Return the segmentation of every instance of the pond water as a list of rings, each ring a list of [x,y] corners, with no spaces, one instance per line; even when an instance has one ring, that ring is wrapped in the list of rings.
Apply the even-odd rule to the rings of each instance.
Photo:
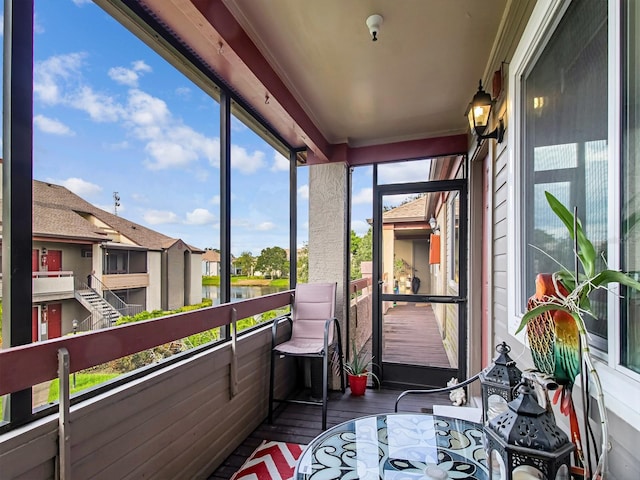
[[[288,287],[256,286],[231,286],[231,302],[239,301],[244,299],[253,298],[288,290]],[[213,305],[217,305],[220,303],[219,286],[203,285],[202,290],[202,298],[209,298],[213,300]]]

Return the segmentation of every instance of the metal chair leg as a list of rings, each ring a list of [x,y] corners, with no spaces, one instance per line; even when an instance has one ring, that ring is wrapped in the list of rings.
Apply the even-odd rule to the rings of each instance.
[[[323,360],[323,394],[322,403],[322,430],[325,431],[327,422],[327,408],[328,386],[328,348],[326,348],[324,353]]]
[[[274,390],[275,364],[275,356],[273,348],[271,351],[270,374],[270,380],[269,399],[268,420],[269,424],[273,424],[273,412]]]

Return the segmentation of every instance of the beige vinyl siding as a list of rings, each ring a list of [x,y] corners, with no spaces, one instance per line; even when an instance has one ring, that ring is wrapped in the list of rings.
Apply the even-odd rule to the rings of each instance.
[[[158,310],[162,308],[162,304],[161,300],[162,294],[162,253],[159,251],[147,251],[147,271],[149,275],[149,285],[146,290],[146,309],[149,311]]]
[[[196,304],[202,302],[202,263],[201,254],[192,254],[189,255],[189,260],[191,264],[190,275],[190,287],[189,291],[188,304]]]
[[[116,290],[134,288],[147,287],[150,282],[148,273],[132,273],[130,274],[123,274],[103,275],[102,281],[107,288],[111,290]]]
[[[493,233],[492,237],[493,245],[492,249],[493,253],[493,291],[492,295],[493,301],[493,338],[491,344],[494,346],[503,341],[513,344],[514,340],[510,341],[507,329],[507,303],[510,292],[508,280],[508,240],[506,227],[507,223],[507,193],[508,189],[507,180],[507,148],[500,148],[496,156],[494,171],[495,172],[493,198]],[[505,146],[506,140],[501,147]]]
[[[181,242],[177,242],[163,252],[164,257],[163,280],[165,283],[165,288],[162,308],[166,310],[178,309],[184,305],[184,253],[185,245]]]
[[[515,271],[517,276],[521,274],[518,265],[508,265],[507,252],[511,239],[508,234],[519,226],[511,224],[517,220],[508,216],[510,208],[512,215],[522,201],[528,201],[518,197],[519,193],[515,191],[514,205],[509,204],[508,163],[508,150],[515,147],[516,151],[512,158],[518,163],[518,145],[507,145],[507,136],[504,143],[499,146],[494,168],[492,199],[494,203],[492,232],[493,262],[492,312],[493,324],[492,347],[504,340],[513,347],[512,357],[517,360],[518,366],[522,369],[529,368],[533,364],[529,349],[508,333],[508,320],[515,312],[508,312],[507,299],[518,295],[515,285],[510,285],[508,281],[508,272]],[[608,410],[607,415],[609,426],[611,449],[609,453],[607,478],[614,480],[637,480],[640,469],[640,461],[636,447],[640,442],[640,433],[637,426]],[[592,408],[592,424],[598,438],[600,436],[596,408]],[[557,413],[556,420],[564,428],[569,428],[565,416]],[[579,395],[579,387],[574,389],[574,399],[581,419]],[[518,118],[507,118],[507,128],[517,128]],[[523,48],[534,49],[536,45],[527,44]],[[610,394],[605,391],[605,401],[609,400]],[[521,309],[520,305],[515,305],[516,313]],[[504,99],[514,92],[505,92]],[[607,375],[606,371],[602,369],[601,375]],[[517,68],[512,62],[509,68]]]

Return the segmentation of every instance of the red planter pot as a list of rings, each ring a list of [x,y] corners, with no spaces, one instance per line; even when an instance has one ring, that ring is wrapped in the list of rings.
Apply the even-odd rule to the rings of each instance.
[[[351,391],[351,395],[357,396],[361,396],[365,394],[367,382],[368,374],[354,375],[349,374],[348,376],[349,386]]]

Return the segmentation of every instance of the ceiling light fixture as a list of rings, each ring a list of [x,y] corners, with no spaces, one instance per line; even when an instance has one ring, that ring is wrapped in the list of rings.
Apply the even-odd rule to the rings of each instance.
[[[490,94],[484,91],[481,80],[480,79],[478,89],[467,109],[465,114],[468,118],[471,130],[478,135],[478,145],[482,139],[493,138],[499,143],[503,142],[504,132],[504,123],[500,118],[498,127],[490,133],[484,134],[488,124],[493,105],[493,101]]]
[[[377,41],[377,36],[379,32],[381,24],[383,23],[383,17],[378,14],[373,14],[366,19],[366,24],[372,37],[372,41]]]

